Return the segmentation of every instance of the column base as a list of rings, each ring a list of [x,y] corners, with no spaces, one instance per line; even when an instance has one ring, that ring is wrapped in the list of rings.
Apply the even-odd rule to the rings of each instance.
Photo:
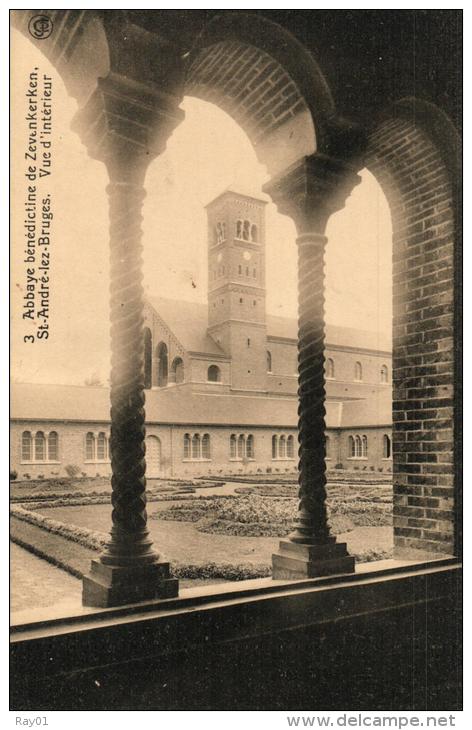
[[[179,584],[178,579],[170,577],[169,562],[160,562],[137,567],[120,567],[105,565],[99,560],[92,560],[90,573],[83,576],[83,583],[82,602],[84,606],[103,607],[112,607],[154,599],[172,598],[178,596]]]
[[[296,543],[286,540],[279,542],[279,552],[272,555],[272,578],[279,580],[304,579],[338,574],[353,573],[355,569],[355,557],[348,555],[346,543],[331,543],[324,545],[311,545]]]

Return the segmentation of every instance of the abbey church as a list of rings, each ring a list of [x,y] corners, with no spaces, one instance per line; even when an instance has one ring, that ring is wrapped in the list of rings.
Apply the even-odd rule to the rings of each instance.
[[[227,474],[295,472],[297,468],[297,320],[266,314],[266,268],[265,201],[228,190],[208,204],[208,304],[149,297],[145,307],[144,352],[146,403],[146,457],[148,478]],[[326,455],[328,467],[391,472],[391,347],[389,341],[377,333],[327,325],[325,342],[326,426]],[[89,476],[110,474],[109,445],[109,389],[66,385],[13,384],[12,389],[11,467],[20,477],[63,475],[70,464]]]

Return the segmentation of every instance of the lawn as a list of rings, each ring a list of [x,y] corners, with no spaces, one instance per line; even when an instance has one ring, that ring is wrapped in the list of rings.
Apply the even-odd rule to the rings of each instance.
[[[278,541],[291,531],[298,504],[297,485],[284,480],[274,484],[257,480],[253,484],[232,482],[224,486],[202,484],[193,491],[191,483],[156,484],[156,490],[148,506],[148,525],[152,539],[159,552],[175,566],[177,574],[182,578],[219,577],[235,580],[269,574],[272,553],[278,550]],[[328,511],[332,531],[360,561],[380,559],[390,556],[392,548],[391,484],[363,474],[361,479],[339,481],[328,486]],[[97,533],[102,542],[111,525],[111,511],[108,497],[104,505],[90,491],[79,506],[67,486],[58,494],[57,485],[48,495],[44,489],[39,500],[36,488],[28,493],[35,501],[25,500],[22,505],[32,514],[58,522],[63,546],[74,571],[80,552],[94,546],[86,538],[80,549],[65,535],[60,523],[70,532],[76,527]],[[25,523],[19,525],[17,517],[17,528],[22,533],[35,534],[46,547],[42,553],[48,554],[49,527],[45,524],[34,527]],[[60,560],[62,548],[55,545],[55,556]]]
[[[266,497],[254,494],[224,496],[188,497],[182,501],[153,503],[148,506],[149,517],[148,526],[154,543],[166,558],[181,564],[205,565],[209,562],[239,564],[270,565],[272,553],[277,550],[279,539],[291,531],[291,522],[296,513],[297,499],[294,493],[289,497]],[[340,541],[346,541],[350,549],[361,559],[384,558],[392,549],[391,505],[362,500],[356,492],[349,497],[331,501],[331,524]],[[111,518],[109,505],[66,506],[47,508],[39,507],[37,511],[49,518],[99,532],[108,532]]]

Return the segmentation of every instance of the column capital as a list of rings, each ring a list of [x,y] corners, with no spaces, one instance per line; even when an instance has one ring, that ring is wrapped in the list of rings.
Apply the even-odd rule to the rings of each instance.
[[[155,89],[148,85],[112,72],[107,77],[99,79],[95,90],[84,107],[78,111],[72,123],[72,127],[79,135],[86,146],[91,157],[104,162],[112,181],[142,183],[147,167],[151,161],[165,149],[167,141],[175,127],[185,118],[185,112],[179,108],[182,97]]]
[[[299,160],[282,173],[265,184],[263,189],[272,199],[280,213],[291,217],[295,223],[299,237],[311,233],[324,234],[328,220],[331,215],[344,207],[347,198],[361,179],[357,172],[360,166],[348,163],[342,160],[319,153],[315,153]]]

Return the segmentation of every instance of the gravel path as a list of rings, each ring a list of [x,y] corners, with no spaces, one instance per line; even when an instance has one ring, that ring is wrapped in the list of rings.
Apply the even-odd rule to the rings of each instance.
[[[10,605],[12,613],[29,608],[47,607],[72,601],[80,603],[82,590],[81,581],[64,571],[15,544],[11,544],[10,560],[11,578]]]

